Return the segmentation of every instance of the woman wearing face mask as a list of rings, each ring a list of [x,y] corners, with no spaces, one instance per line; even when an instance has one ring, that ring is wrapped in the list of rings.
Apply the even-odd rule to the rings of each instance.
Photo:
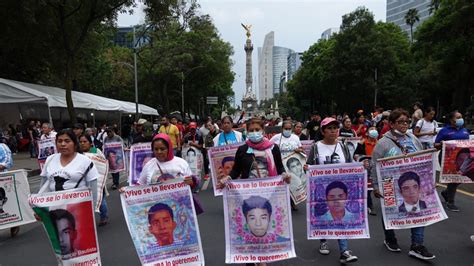
[[[294,152],[303,152],[302,146],[299,137],[292,133],[292,121],[287,120],[282,123],[282,133],[276,134],[269,140],[278,146],[281,152],[282,158],[284,158]]]
[[[321,123],[321,131],[323,138],[321,141],[316,142],[312,145],[310,153],[307,160],[307,165],[329,164],[348,163],[353,162],[348,148],[343,142],[338,140],[339,132],[339,122],[335,119],[327,116]],[[358,261],[358,257],[352,254],[352,251],[348,249],[348,239],[338,239],[340,255],[340,263],[346,263]],[[326,240],[322,239],[320,242],[319,253],[325,255],[329,255],[330,250]]]
[[[354,157],[368,156],[372,156],[373,150],[375,146],[377,143],[379,134],[376,128],[377,127],[370,127],[368,130],[367,138],[362,140],[362,142],[358,144],[358,145],[355,151],[355,156]],[[367,192],[368,194],[367,199],[368,213],[375,216],[376,212],[373,207],[372,197],[371,196],[372,190],[368,190]],[[371,167],[376,167],[373,165],[369,165],[368,177],[370,180],[370,171]]]
[[[438,149],[442,149],[442,142],[450,140],[469,140],[469,134],[468,130],[464,126],[464,121],[461,113],[456,110],[450,113],[447,120],[446,126],[441,129],[436,138],[434,146]],[[459,185],[459,183],[449,183],[446,189],[441,192],[442,197],[446,202],[446,207],[450,210],[455,212],[459,212],[459,208],[455,204],[455,196],[457,188]]]
[[[233,125],[233,122],[231,117],[230,116],[226,116],[221,119],[221,124],[222,132],[217,135],[213,140],[214,142],[214,146],[220,146],[232,144],[242,142],[242,133],[239,132],[232,129]]]
[[[414,130],[413,131],[414,135],[418,137],[421,142],[422,142],[424,149],[430,149],[434,147],[434,137],[437,133],[436,130],[438,126],[437,122],[434,120],[435,112],[434,107],[427,107],[424,113],[424,117],[417,122]]]
[[[372,154],[372,160],[371,164],[375,165],[378,159],[396,156],[404,154],[411,153],[423,150],[423,147],[420,141],[412,134],[407,131],[410,123],[409,119],[409,115],[407,111],[402,109],[395,109],[390,114],[389,118],[388,118],[391,128],[376,144]],[[423,244],[424,240],[424,227],[418,227],[414,228],[411,228],[411,247],[408,255],[424,260],[434,259],[436,256],[429,252]],[[385,238],[384,243],[388,251],[395,252],[401,252],[394,230],[388,230],[384,229]],[[371,176],[374,189],[374,195],[378,198],[382,197],[378,189],[378,181],[376,167],[372,167],[371,172]]]

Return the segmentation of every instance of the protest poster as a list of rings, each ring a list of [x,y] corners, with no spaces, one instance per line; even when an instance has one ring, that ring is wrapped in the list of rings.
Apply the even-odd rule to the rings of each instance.
[[[109,172],[112,173],[118,173],[124,171],[125,171],[125,157],[124,150],[122,142],[105,142],[104,145],[104,153],[106,158],[109,162]]]
[[[238,143],[222,146],[212,147],[208,149],[208,155],[211,175],[214,191],[214,196],[221,196],[223,193],[221,189],[217,189],[217,185],[220,179],[229,175],[231,171],[234,164],[235,156],[237,149],[244,143]]]
[[[24,170],[14,170],[16,171],[2,172],[0,174],[0,230],[12,227],[31,223],[36,221],[31,208],[28,203],[28,195],[30,194],[30,190],[27,178],[27,172]]]
[[[440,183],[474,183],[474,140],[452,140],[450,141],[443,141]]]
[[[97,179],[97,202],[95,208],[94,208],[96,212],[99,212],[99,210],[102,200],[105,195],[104,194],[104,189],[106,185],[107,177],[109,169],[108,164],[108,160],[104,159],[106,158],[97,154],[89,153],[84,153],[94,164],[99,174],[99,176]]]
[[[38,163],[40,167],[40,170],[42,170],[47,157],[53,154],[57,153],[55,138],[48,138],[50,139],[39,140],[37,141],[38,149]]]
[[[347,164],[339,164],[313,165],[309,166],[309,176],[307,208],[307,235],[308,239],[351,239],[370,238],[369,231],[367,213],[367,173],[362,163],[351,163]]]
[[[85,187],[80,189],[66,190],[62,191],[31,195],[29,199],[30,204],[34,211],[40,218],[48,236],[59,265],[69,266],[84,265],[101,265],[100,255],[96,231],[91,191]]]
[[[299,153],[293,153],[283,159],[283,164],[286,171],[291,177],[291,181],[289,187],[291,197],[296,205],[306,200],[307,196],[307,192],[306,190],[308,177],[303,167],[306,163],[306,155]]]
[[[182,148],[182,158],[187,161],[190,167],[193,174],[194,175],[199,177],[200,178],[202,177],[204,161],[203,156],[201,150],[195,147],[185,144]]]
[[[148,161],[155,157],[154,156],[151,147],[151,142],[147,143],[141,143],[133,144],[130,148],[130,156],[129,172],[128,181],[129,185],[136,185],[138,181],[143,168]]]
[[[125,188],[125,192],[121,194],[122,207],[127,225],[138,255],[142,265],[204,265],[204,258],[201,243],[198,223],[191,193],[189,186],[182,182],[176,182],[145,186],[130,186]]]
[[[448,218],[447,217],[436,191],[434,164],[436,157],[431,149],[426,151],[418,152],[405,155],[379,159],[376,164],[379,190],[382,195],[381,204],[384,222],[386,229],[404,229],[430,225]]]
[[[303,149],[306,155],[309,155],[311,150],[311,148],[314,142],[314,140],[302,140],[301,142],[300,140]]]
[[[252,263],[277,261],[292,258],[296,256],[294,247],[291,212],[290,205],[290,198],[288,186],[280,177],[236,180],[230,181],[223,194],[224,206],[226,248],[226,263]]]

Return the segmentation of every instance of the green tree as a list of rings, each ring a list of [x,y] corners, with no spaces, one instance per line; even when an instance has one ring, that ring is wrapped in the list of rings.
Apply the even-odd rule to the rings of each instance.
[[[415,8],[410,8],[405,15],[405,20],[406,24],[410,26],[410,39],[412,43],[413,41],[413,27],[416,22],[419,22],[420,18],[419,17],[418,10]]]
[[[432,13],[437,11],[439,9],[441,2],[441,0],[431,0],[429,7],[429,14],[433,14]]]

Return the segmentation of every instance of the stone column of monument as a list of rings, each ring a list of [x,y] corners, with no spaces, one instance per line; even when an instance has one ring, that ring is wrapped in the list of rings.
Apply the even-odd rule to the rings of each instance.
[[[246,88],[247,90],[252,88],[252,56],[253,46],[251,42],[250,38],[247,38],[246,43],[244,47],[244,49],[246,53]]]

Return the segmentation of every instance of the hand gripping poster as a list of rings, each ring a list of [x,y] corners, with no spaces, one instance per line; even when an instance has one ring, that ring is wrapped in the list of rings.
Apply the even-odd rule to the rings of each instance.
[[[129,185],[136,185],[138,181],[143,168],[147,162],[153,158],[153,153],[151,147],[151,143],[138,143],[130,146],[130,159],[129,172],[128,181]]]
[[[297,153],[293,153],[287,157],[283,159],[283,164],[286,171],[291,177],[291,181],[289,186],[290,188],[290,195],[296,205],[304,201],[307,197],[307,193],[306,189],[308,181],[307,173],[305,172],[304,167],[306,163],[306,156],[303,154]]]
[[[441,168],[440,183],[474,183],[474,140],[453,140],[451,141],[444,141],[443,143]]]
[[[57,153],[55,138],[49,138],[51,139],[39,140],[38,141],[38,163],[40,167],[41,171],[47,158],[49,156],[53,154]]]
[[[290,198],[288,186],[280,177],[274,177],[270,178],[265,178],[241,180],[233,180],[228,183],[228,187],[224,191],[223,197],[224,203],[225,232],[226,244],[226,263],[248,263],[269,262],[283,260],[295,257],[292,224],[292,220],[290,208]]]
[[[190,189],[184,182],[175,182],[145,186],[130,186],[125,188],[125,192],[121,194],[122,207],[127,225],[138,255],[142,265],[204,265],[204,258],[201,243],[198,223]]]
[[[109,162],[109,172],[112,173],[118,173],[126,170],[125,167],[125,156],[122,142],[108,142],[104,143],[104,153],[106,158]]]
[[[96,205],[94,209],[97,212],[99,212],[100,207],[102,200],[105,195],[104,194],[104,189],[106,185],[107,178],[109,170],[108,164],[108,160],[107,160],[102,156],[97,154],[89,153],[84,153],[94,164],[99,174],[99,176],[97,179],[97,200]]]
[[[195,147],[185,144],[182,149],[182,158],[187,161],[190,167],[193,174],[194,175],[199,177],[200,178],[202,177],[204,161],[203,156],[201,150]]]
[[[220,196],[223,194],[222,189],[217,189],[217,183],[224,177],[228,176],[230,173],[234,164],[235,156],[237,149],[244,143],[239,143],[222,146],[208,148],[208,155],[212,180],[214,191],[214,196]]]
[[[351,163],[348,164],[313,165],[309,167],[309,178],[307,208],[307,235],[308,239],[351,239],[370,238],[369,231],[367,213],[367,173],[362,163]]]
[[[101,265],[99,249],[95,224],[91,190],[82,188],[81,189],[67,190],[63,191],[31,195],[29,201],[35,213],[39,216],[48,235],[51,244],[59,265]]]
[[[435,178],[434,161],[436,157],[432,151],[424,151],[400,156],[379,159],[376,164],[379,190],[382,195],[381,204],[384,222],[386,229],[401,229],[425,226],[447,219],[447,216],[436,191]]]
[[[0,173],[0,230],[12,227],[31,223],[36,221],[31,208],[28,203],[28,195],[30,194],[30,190],[27,178],[27,172],[24,170],[17,170],[13,171]]]

